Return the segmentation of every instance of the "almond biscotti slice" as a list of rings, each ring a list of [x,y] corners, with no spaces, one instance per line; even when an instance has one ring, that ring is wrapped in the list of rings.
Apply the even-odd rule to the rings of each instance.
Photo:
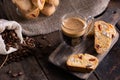
[[[95,39],[94,48],[95,48],[97,53],[99,54],[103,54],[109,50],[112,43],[113,38],[116,36],[116,31],[113,25],[107,23],[103,21],[96,21],[94,25]]]
[[[97,67],[99,61],[95,56],[85,53],[86,54],[79,53],[78,54],[74,54],[70,55],[70,56],[67,61],[66,63],[68,68],[73,71],[79,71],[85,73],[85,72],[89,72],[93,70]]]

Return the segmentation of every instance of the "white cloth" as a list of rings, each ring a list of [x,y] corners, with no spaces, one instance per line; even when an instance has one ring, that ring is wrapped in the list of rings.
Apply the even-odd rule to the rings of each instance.
[[[0,54],[4,54],[2,55],[13,53],[11,52],[17,51],[17,48],[10,47],[8,51],[7,52],[6,47],[3,39],[1,35],[2,32],[6,30],[15,30],[15,32],[20,40],[20,43],[23,43],[22,30],[21,25],[15,21],[9,21],[1,19],[0,22]]]

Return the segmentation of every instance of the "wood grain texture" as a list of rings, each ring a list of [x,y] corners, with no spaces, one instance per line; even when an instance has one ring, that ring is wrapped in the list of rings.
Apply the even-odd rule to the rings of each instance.
[[[26,58],[25,60],[18,62],[14,62],[8,65],[3,67],[0,71],[0,80],[47,80],[47,79],[42,70],[37,63],[34,57],[28,57],[30,58]],[[14,74],[18,73],[21,72],[23,73],[23,75],[16,77],[14,77],[11,75]],[[8,71],[11,71],[12,73],[12,74],[8,74]]]
[[[120,62],[119,64],[120,57],[119,59],[120,55],[119,52],[120,54],[120,37],[119,40],[114,46],[108,54],[101,63],[99,67],[98,67],[96,71],[97,73],[101,78],[101,80],[120,80],[120,71],[119,73],[120,69]]]
[[[107,10],[102,14],[103,15],[96,19],[97,20],[102,20],[109,23],[113,25],[117,25],[116,24],[120,19],[120,9],[118,8],[107,8],[109,9],[105,9]]]

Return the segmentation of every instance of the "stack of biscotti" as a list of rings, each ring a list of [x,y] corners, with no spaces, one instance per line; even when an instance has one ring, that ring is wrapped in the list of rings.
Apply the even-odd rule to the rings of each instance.
[[[96,21],[94,25],[94,38],[95,36],[94,48],[95,48],[97,53],[102,54],[103,54],[109,50],[112,43],[113,39],[116,35],[116,30],[114,26],[110,24],[103,21]]]
[[[49,16],[53,14],[55,12],[56,8],[59,4],[59,0],[12,0],[12,1],[17,7],[19,11],[22,15],[24,17],[28,19],[33,19],[39,16],[40,12],[47,16]]]
[[[77,71],[82,72],[84,73],[89,72],[95,69],[96,69],[97,66],[99,61],[98,60],[96,57],[87,53],[83,54],[84,53],[77,53],[79,54],[74,54],[70,55],[70,56],[67,61],[66,64],[69,69],[73,71]]]

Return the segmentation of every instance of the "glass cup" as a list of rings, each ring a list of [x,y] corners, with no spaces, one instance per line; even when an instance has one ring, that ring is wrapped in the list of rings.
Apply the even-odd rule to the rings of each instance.
[[[93,24],[94,20],[94,18],[90,16],[87,18],[82,16],[78,13],[68,13],[70,14],[65,14],[62,18],[61,30],[63,34],[63,38],[67,44],[68,43],[70,45],[74,46],[80,43],[82,39],[83,40],[87,38],[86,37],[89,32],[93,27],[94,26],[90,24]]]

